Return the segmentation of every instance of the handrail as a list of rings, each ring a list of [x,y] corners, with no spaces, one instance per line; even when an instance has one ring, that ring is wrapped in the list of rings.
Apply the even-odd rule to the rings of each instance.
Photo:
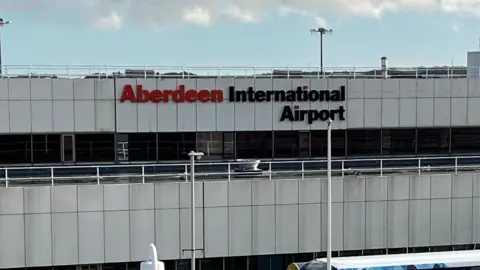
[[[187,181],[189,173],[189,163],[178,163],[164,164],[107,165],[73,166],[27,167],[7,167],[0,169],[0,184],[8,187],[13,184],[38,184],[47,183],[53,186],[57,183],[95,182],[99,185],[105,183],[131,182],[178,181]],[[344,177],[348,175],[361,176],[373,175],[380,176],[403,173],[421,175],[427,173],[470,171],[480,170],[480,156],[459,156],[455,157],[429,157],[407,158],[363,159],[332,160],[332,175]],[[240,178],[279,179],[303,179],[323,177],[326,175],[326,160],[263,161],[257,166],[262,170],[252,171],[238,170],[242,164],[250,164],[253,160],[240,160],[236,162],[196,162],[196,179],[201,180],[230,180]]]
[[[319,67],[291,67],[287,66],[277,67],[235,66],[119,66],[97,65],[3,65],[3,71],[0,78],[168,78],[168,77],[185,79],[202,77],[213,78],[227,78],[231,77],[246,78],[365,78],[463,78],[469,76],[480,77],[480,67],[390,67],[384,71],[378,67],[324,67],[323,73]]]

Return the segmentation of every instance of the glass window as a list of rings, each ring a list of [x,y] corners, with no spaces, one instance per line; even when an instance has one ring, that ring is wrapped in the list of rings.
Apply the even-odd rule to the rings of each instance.
[[[115,139],[113,134],[75,134],[75,140],[76,162],[115,162]]]
[[[255,256],[249,257],[249,264],[247,269],[252,270],[273,270],[273,268],[271,266],[271,256],[265,255],[261,256]],[[284,268],[279,268],[282,269],[286,269],[286,267]]]
[[[224,132],[200,132],[196,134],[197,138],[196,141],[197,145],[196,150],[204,153],[204,159],[216,160],[223,159],[224,155]]]
[[[376,156],[381,155],[381,130],[347,130],[347,156]]]
[[[221,258],[201,258],[200,261],[200,269],[203,270],[224,270],[224,259],[226,259],[227,258],[223,258],[219,257]],[[226,267],[225,269],[234,270],[239,268],[237,268],[231,267],[233,268]],[[241,269],[243,270],[247,269],[245,268]]]
[[[191,260],[189,259],[182,259],[176,261],[176,267],[170,269],[181,270],[190,270],[191,268]],[[195,261],[195,269],[197,269],[201,270],[200,266],[201,266],[200,259],[199,259]],[[191,252],[189,251],[188,251],[186,252]],[[167,269],[166,267],[165,269]]]
[[[233,132],[223,132],[223,159],[234,159],[235,157],[235,133]]]
[[[58,163],[62,162],[62,154],[61,135],[57,134],[36,134],[32,136],[33,159],[33,163]]]
[[[226,257],[225,260],[225,270],[244,270],[249,269],[248,266],[248,257]]]
[[[480,128],[451,128],[451,153],[476,153],[480,152]]]
[[[236,132],[236,158],[272,158],[272,131],[247,131],[245,132]]]
[[[448,154],[450,151],[450,131],[448,128],[440,129],[434,129],[436,128],[428,129],[422,129],[417,129],[417,137],[418,141],[417,148],[417,154]]]
[[[128,133],[128,161],[156,161],[156,142],[157,138],[155,133]]]
[[[165,161],[172,160],[185,160],[189,158],[188,153],[193,150],[196,150],[196,133],[192,132],[185,132],[181,133],[158,133],[158,160]]]
[[[0,135],[0,164],[23,164],[32,162],[31,155],[31,148],[32,144],[30,135]]]
[[[75,162],[75,139],[73,134],[65,134],[64,136],[63,134],[61,138],[62,142],[62,161],[65,162]]]
[[[273,156],[276,158],[286,158],[309,157],[309,131],[274,131],[274,151]]]
[[[127,268],[127,263],[111,263],[109,264],[103,264],[102,266],[102,270],[126,270]]]
[[[327,158],[327,130],[316,130],[311,132],[311,156],[316,157]],[[346,132],[345,130],[332,130],[332,157],[343,157],[347,154],[345,152],[346,148],[345,146]]]
[[[117,143],[117,161],[122,162],[127,162],[128,160],[128,134],[118,134],[116,135]]]
[[[310,132],[308,131],[299,131],[298,136],[298,157],[310,157]]]
[[[382,155],[416,155],[416,129],[386,129],[382,131]]]

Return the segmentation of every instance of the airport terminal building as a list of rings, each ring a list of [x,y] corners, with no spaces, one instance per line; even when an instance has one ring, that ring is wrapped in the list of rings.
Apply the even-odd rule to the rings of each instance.
[[[0,164],[14,165],[126,163],[175,161],[187,159],[187,154],[192,148],[204,152],[207,160],[230,160],[244,158],[275,159],[326,158],[326,118],[333,118],[333,156],[337,158],[479,154],[480,145],[470,143],[480,137],[480,84],[477,78],[394,79],[310,78],[198,78],[190,79],[176,78],[57,79],[31,78],[13,78],[0,80]]]
[[[160,259],[165,261],[167,269],[189,270],[189,184],[180,178],[145,183],[89,184],[56,184],[54,177],[28,185],[6,185],[10,172],[19,167],[64,167],[107,168],[136,166],[140,164],[188,164],[188,151],[202,151],[206,157],[197,163],[232,162],[241,159],[255,159],[265,163],[287,164],[327,159],[327,118],[332,119],[332,156],[342,162],[361,159],[388,160],[392,159],[417,160],[442,157],[457,161],[457,157],[480,155],[480,77],[469,75],[470,69],[421,69],[412,70],[371,70],[363,72],[331,72],[324,74],[301,72],[280,72],[243,76],[206,76],[188,73],[160,74],[150,70],[91,75],[80,78],[33,76],[8,76],[0,79],[0,165],[5,169],[0,172],[0,251],[0,269],[138,269],[139,262],[147,258],[148,243],[156,243]],[[404,173],[335,177],[333,185],[333,247],[336,255],[378,254],[475,248],[480,241],[480,177],[475,170],[425,174],[419,168],[417,175]],[[300,176],[278,179],[247,179],[236,181],[229,178],[198,182],[197,206],[198,270],[264,270],[285,269],[291,261],[304,261],[323,256],[325,249],[325,179],[319,176],[308,178],[304,173]],[[28,178],[30,169],[16,169]]]

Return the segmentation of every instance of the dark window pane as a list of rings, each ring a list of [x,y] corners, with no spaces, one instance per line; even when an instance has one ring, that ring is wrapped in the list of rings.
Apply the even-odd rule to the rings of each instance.
[[[190,270],[191,268],[191,260],[187,259],[176,260],[176,267],[171,269],[180,270]],[[196,260],[195,263],[195,269],[200,269],[200,260]],[[166,267],[165,269],[167,269]]]
[[[74,162],[75,160],[75,152],[74,135],[72,134],[66,134],[68,135],[63,135],[61,136],[63,156],[62,157],[62,162]]]
[[[224,262],[224,258],[220,258],[201,258],[200,261],[200,269],[203,270],[224,270],[223,268]],[[234,268],[226,268],[229,269],[236,269]],[[247,268],[245,268],[241,270],[245,270]]]
[[[347,156],[374,156],[381,155],[381,130],[347,130]]]
[[[480,153],[480,128],[451,128],[451,143],[452,153]]]
[[[311,156],[316,157],[327,158],[327,130],[317,130],[315,131],[311,131]],[[345,142],[346,130],[332,130],[332,156],[337,157],[345,157]]]
[[[128,133],[128,161],[156,161],[156,142],[157,138],[155,133]]]
[[[234,159],[235,157],[235,133],[233,132],[223,132],[223,159]]]
[[[225,270],[244,270],[248,269],[247,264],[248,266],[248,257],[226,257],[225,260]]]
[[[309,157],[310,155],[310,132],[308,131],[299,131],[298,138],[298,157]]]
[[[309,132],[299,131],[274,131],[274,152],[273,156],[276,158],[286,158],[309,157]]]
[[[117,161],[120,162],[124,162],[128,161],[128,134],[117,134],[116,137],[117,144],[116,145],[116,149]]]
[[[249,131],[245,132],[236,132],[236,150],[237,158],[272,158],[272,131]]]
[[[0,164],[18,164],[31,163],[31,135],[0,135]]]
[[[219,160],[223,159],[224,155],[224,132],[199,132],[196,136],[196,143],[197,145],[196,150],[205,154],[204,159],[211,160]]]
[[[275,270],[271,268],[271,256],[265,255],[262,256],[253,256],[249,258],[249,267],[246,269],[253,270]],[[283,269],[287,269],[285,268],[280,268]]]
[[[417,146],[417,154],[448,154],[450,149],[450,131],[447,127],[443,129],[418,129],[417,132],[418,143]]]
[[[382,131],[382,155],[415,155],[416,151],[416,129],[387,129]]]
[[[102,266],[102,270],[126,270],[127,264],[125,263],[111,263],[109,264],[103,264]]]
[[[114,134],[76,134],[75,139],[76,161],[79,162],[115,162],[115,149]]]
[[[62,158],[62,152],[61,154],[62,149],[61,144],[61,135],[57,134],[45,134],[41,135],[33,135],[33,163],[60,163]]]
[[[173,160],[188,160],[188,152],[196,149],[196,133],[192,132],[185,132],[183,133],[158,133],[158,160],[164,161]]]

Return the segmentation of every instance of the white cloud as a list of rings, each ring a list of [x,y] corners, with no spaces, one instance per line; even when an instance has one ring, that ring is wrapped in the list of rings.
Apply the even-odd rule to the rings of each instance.
[[[238,7],[239,6],[233,5],[228,9],[227,13],[231,18],[236,20],[238,21],[251,23],[258,22],[260,19],[258,15],[251,11],[247,10],[243,10]]]
[[[187,22],[207,27],[211,25],[212,23],[212,18],[209,10],[205,8],[199,7],[198,6],[190,9],[184,10],[183,15],[183,19]]]
[[[149,26],[161,26],[174,23],[185,22],[193,23],[207,27],[226,20],[231,20],[243,22],[257,22],[271,14],[280,14],[293,13],[301,15],[321,18],[326,15],[335,16],[357,16],[373,18],[379,18],[387,14],[401,11],[408,12],[422,12],[426,11],[474,15],[480,17],[480,0],[174,0],[38,0],[0,0],[0,11],[22,10],[50,16],[63,12],[70,12],[84,15],[86,21],[101,29],[119,29],[123,21],[128,18],[131,22]]]
[[[327,28],[327,23],[325,19],[319,16],[317,16],[313,19],[315,19],[316,26],[318,27]]]
[[[460,29],[458,25],[457,24],[453,24],[452,26],[452,30],[455,32],[460,32]]]
[[[103,30],[120,30],[122,27],[122,19],[120,15],[116,11],[112,11],[111,13],[106,16],[102,17],[95,18],[92,22],[92,25],[96,28]]]

